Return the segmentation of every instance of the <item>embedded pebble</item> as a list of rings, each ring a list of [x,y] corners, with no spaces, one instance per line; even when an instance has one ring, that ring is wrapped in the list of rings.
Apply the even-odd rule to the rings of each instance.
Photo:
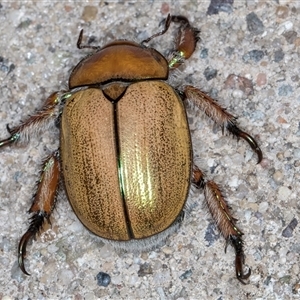
[[[243,54],[242,60],[243,58],[244,62],[248,62],[252,61],[256,63],[260,61],[264,56],[264,51],[260,50],[252,50],[250,51],[244,55]]]
[[[165,246],[165,247],[162,248],[163,253],[168,254],[166,255],[170,255],[173,251],[174,250],[170,247]]]
[[[203,59],[208,57],[208,50],[209,49],[205,48],[201,50],[200,54],[200,58],[202,58]]]
[[[179,276],[179,279],[184,280],[192,276],[192,272],[193,273],[191,269],[188,270],[184,272],[184,273]]]
[[[216,77],[217,75],[217,70],[215,69],[209,68],[209,67],[205,69],[204,74],[205,77],[207,81],[208,81]]]
[[[288,200],[289,195],[290,197],[291,191],[288,187],[282,186],[278,189],[278,198],[281,200],[286,200],[284,201]]]
[[[278,6],[276,10],[276,14],[278,17],[283,19],[287,17],[289,12],[289,8],[285,6]]]
[[[293,218],[286,228],[283,230],[282,235],[283,236],[287,238],[289,238],[293,236],[293,232],[296,227],[298,224],[298,220],[295,218]]]
[[[261,86],[266,85],[267,81],[267,75],[264,73],[259,73],[257,76],[256,82],[258,86]]]
[[[252,81],[245,77],[236,75],[234,74],[230,74],[226,79],[225,84],[225,88],[238,89],[245,93],[247,95],[252,95],[254,90],[253,89],[253,85]]]
[[[85,6],[81,17],[85,22],[89,22],[96,19],[98,11],[97,7],[95,6],[91,6],[87,5],[89,6]]]
[[[103,286],[106,287],[110,284],[111,280],[111,278],[109,274],[103,272],[99,272],[96,277],[97,283],[99,286]]]
[[[233,4],[233,0],[211,0],[207,12],[208,15],[219,14],[217,13],[222,12],[231,13],[233,9],[232,4]]]
[[[291,21],[287,21],[283,23],[279,26],[278,31],[278,35],[282,35],[283,33],[292,29],[293,27],[293,23]]]
[[[264,27],[263,23],[260,19],[256,14],[257,13],[252,12],[246,16],[247,27],[250,32],[256,35],[261,34],[264,32]]]
[[[273,175],[273,177],[274,181],[278,184],[282,183],[284,176],[282,172],[280,171],[276,171]]]
[[[284,33],[283,34],[283,35],[288,43],[291,44],[293,44],[295,41],[298,35],[296,31],[289,31]]]
[[[278,95],[281,96],[289,96],[293,93],[293,89],[291,85],[287,84],[283,84],[285,85],[281,85],[278,89]]]
[[[259,204],[258,211],[263,214],[266,212],[269,206],[268,202],[263,202]]]
[[[274,53],[274,60],[275,62],[279,62],[282,61],[285,55],[284,51],[280,48],[281,49],[276,50]]]

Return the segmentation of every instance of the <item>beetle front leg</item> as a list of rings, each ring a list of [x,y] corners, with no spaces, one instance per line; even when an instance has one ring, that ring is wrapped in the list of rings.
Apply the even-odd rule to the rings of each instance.
[[[162,35],[166,33],[170,26],[171,22],[180,23],[175,41],[175,48],[172,52],[171,56],[168,60],[168,64],[171,69],[174,69],[178,67],[187,59],[192,55],[195,50],[197,43],[200,40],[199,35],[200,31],[196,28],[192,27],[186,17],[178,15],[171,15],[169,14],[166,19],[165,19],[160,23],[164,22],[164,29],[161,31],[142,41],[141,44],[145,44],[150,42],[154,38]],[[80,47],[82,37],[80,36],[78,41],[79,47]],[[92,48],[89,46],[82,46],[86,48]]]
[[[197,43],[200,39],[199,35],[200,31],[196,28],[192,27],[189,22],[188,19],[182,16],[172,16],[170,21],[177,23],[181,23],[175,40],[175,50],[173,51],[169,60],[169,67],[172,69],[179,67],[182,63],[192,55],[195,50]]]
[[[247,133],[239,129],[236,124],[236,117],[229,113],[205,93],[198,89],[192,86],[185,86],[184,91],[184,95],[190,102],[196,106],[201,110],[209,117],[220,126],[221,126],[223,131],[225,127],[231,134],[232,134],[238,138],[241,138],[248,142],[253,151],[257,154],[258,158],[258,163],[260,163],[263,157],[262,152],[260,148],[254,138]]]
[[[58,106],[60,102],[60,93],[56,92],[48,97],[42,108],[19,125],[11,128],[7,125],[7,129],[10,134],[10,137],[4,140],[0,141],[0,148],[14,143],[18,141],[27,141],[31,133],[40,131],[45,130],[45,128],[49,123],[50,119],[54,119],[59,115]]]
[[[202,171],[195,165],[193,169],[193,174],[192,181],[195,186],[199,188],[204,188],[204,191],[206,203],[210,212],[220,231],[225,238],[226,242],[225,253],[228,243],[229,243],[234,247],[236,256],[235,260],[236,276],[241,283],[246,284],[243,280],[248,279],[251,274],[251,269],[249,268],[248,272],[244,275],[243,268],[245,257],[243,249],[242,232],[236,225],[237,219],[232,216],[228,205],[220,189],[216,183],[212,181],[205,181],[204,175]]]
[[[26,247],[29,240],[33,237],[41,230],[43,225],[46,220],[49,222],[49,218],[54,208],[59,182],[59,157],[58,150],[45,159],[40,177],[36,193],[33,198],[34,200],[32,205],[28,213],[34,213],[30,219],[30,225],[28,229],[21,239],[19,243],[18,250],[18,263],[20,268],[26,275],[30,275],[26,270],[24,266],[24,258],[26,254]]]

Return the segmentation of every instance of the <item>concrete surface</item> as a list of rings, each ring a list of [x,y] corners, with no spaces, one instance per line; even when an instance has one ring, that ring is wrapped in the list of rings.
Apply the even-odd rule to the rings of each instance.
[[[300,153],[299,104],[300,37],[298,30],[300,26],[300,1],[242,1],[222,1],[221,5],[214,6],[208,1],[108,1],[104,2],[84,1],[53,2],[39,1],[2,1],[0,11],[0,76],[1,80],[0,99],[0,138],[7,137],[6,124],[15,125],[39,107],[51,92],[66,88],[69,70],[90,51],[76,49],[77,34],[83,27],[86,38],[95,37],[94,45],[103,45],[117,38],[140,41],[158,31],[158,24],[168,13],[185,15],[194,26],[201,30],[201,40],[193,56],[181,69],[182,82],[196,85],[212,95],[233,114],[237,116],[240,127],[256,138],[264,154],[263,162],[257,166],[255,155],[244,141],[237,141],[217,128],[199,111],[190,109],[189,116],[196,160],[207,171],[207,175],[221,185],[240,227],[244,232],[246,263],[252,270],[249,285],[242,285],[235,279],[234,252],[231,246],[224,254],[225,241],[214,227],[205,207],[202,193],[196,191],[191,193],[197,204],[177,234],[171,236],[164,247],[139,254],[121,253],[100,241],[86,230],[75,216],[62,192],[51,220],[52,224],[28,247],[26,266],[31,276],[24,276],[17,266],[17,243],[28,226],[28,211],[42,158],[57,146],[58,138],[56,130],[45,132],[39,136],[33,136],[28,146],[8,147],[0,150],[0,251],[0,298],[5,299],[234,299],[298,299],[300,294],[299,265],[300,240],[299,227],[299,177]],[[172,46],[172,29],[169,34],[152,44],[163,53]],[[97,285],[96,276],[101,271],[109,273],[113,281],[106,289]]]

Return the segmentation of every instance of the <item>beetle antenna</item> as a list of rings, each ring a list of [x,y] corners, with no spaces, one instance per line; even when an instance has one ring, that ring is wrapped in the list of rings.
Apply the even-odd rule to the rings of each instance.
[[[83,29],[81,29],[77,42],[77,48],[80,49],[88,48],[89,49],[98,50],[99,48],[99,46],[83,45],[82,46],[83,33]]]
[[[154,38],[158,36],[160,36],[164,34],[168,30],[172,19],[170,14],[168,14],[167,18],[162,20],[160,24],[165,21],[165,26],[163,30],[162,31],[155,34],[145,40],[144,40],[140,43],[143,44],[147,43],[153,39]]]

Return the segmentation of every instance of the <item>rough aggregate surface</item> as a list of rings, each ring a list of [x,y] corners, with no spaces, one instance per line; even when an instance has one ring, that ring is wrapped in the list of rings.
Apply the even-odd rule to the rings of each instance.
[[[1,1],[0,6],[0,83],[0,138],[7,137],[6,124],[14,125],[34,112],[53,91],[66,89],[69,71],[90,51],[75,48],[80,29],[84,29],[85,41],[93,41],[93,45],[103,45],[115,39],[143,40],[158,31],[158,24],[168,13],[186,15],[194,27],[201,29],[201,40],[192,58],[181,67],[180,82],[192,84],[209,93],[238,118],[238,125],[256,138],[264,154],[264,160],[257,165],[255,155],[244,141],[237,141],[217,127],[200,112],[192,108],[188,108],[195,160],[206,172],[207,176],[220,184],[244,234],[246,262],[253,272],[248,285],[242,285],[235,278],[234,251],[230,245],[224,254],[225,241],[213,224],[205,206],[202,193],[196,190],[190,193],[195,205],[178,232],[172,235],[161,248],[137,254],[118,252],[88,232],[76,218],[62,191],[59,196],[59,200],[51,218],[52,225],[45,226],[44,231],[28,247],[26,266],[31,276],[24,276],[17,266],[17,244],[28,226],[28,211],[42,159],[58,146],[58,131],[54,130],[32,137],[29,144],[0,150],[0,274],[0,296],[1,300],[24,299],[209,299],[299,299],[300,291],[299,266],[300,240],[299,223],[300,159],[299,92],[300,46],[299,27],[300,1],[279,0],[275,1],[150,1],[75,1],[61,2],[39,1]],[[151,44],[163,53],[172,48],[172,29],[165,36],[157,39]],[[97,285],[97,275],[100,271],[111,275],[111,283],[106,287]]]

